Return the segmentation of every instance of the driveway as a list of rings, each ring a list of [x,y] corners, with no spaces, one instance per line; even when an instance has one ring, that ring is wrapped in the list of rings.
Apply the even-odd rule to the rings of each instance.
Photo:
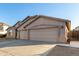
[[[33,41],[29,40],[31,41],[27,40],[6,40],[4,41],[0,41],[0,56],[10,56],[8,55],[15,56],[28,56],[32,55],[30,56],[37,55],[46,55],[47,52],[45,52],[50,50],[48,49],[52,49],[50,48],[55,47],[55,45],[51,45],[54,43],[45,42],[37,41]]]
[[[16,40],[10,39],[12,40],[0,40],[0,56],[79,56],[79,48],[70,47],[70,45],[69,44],[57,43],[58,44],[51,42],[53,43],[49,42],[36,41],[28,40]]]

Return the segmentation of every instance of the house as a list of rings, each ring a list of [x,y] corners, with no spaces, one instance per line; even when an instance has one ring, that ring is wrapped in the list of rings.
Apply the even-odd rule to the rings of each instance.
[[[78,27],[74,27],[76,28],[73,30],[78,31],[79,31],[79,26],[76,26]]]
[[[17,39],[17,28],[20,24],[21,21],[18,21],[15,25],[8,28],[7,29],[7,37],[5,38],[10,38]]]
[[[4,23],[0,22],[0,35],[4,35],[7,34],[7,33],[6,29],[10,26]]]
[[[13,34],[12,36],[16,36],[14,38],[20,39],[33,40],[42,41],[57,42],[66,42],[67,40],[67,34],[70,30],[70,26],[71,22],[68,20],[58,18],[54,17],[52,17],[41,15],[36,15],[34,16],[29,16],[24,19],[24,20],[19,23],[15,24],[14,29],[12,29],[14,33],[15,31],[15,35]],[[7,29],[8,30],[10,30],[8,32],[11,30]]]
[[[22,24],[27,21],[28,18],[30,18],[30,16],[27,16],[24,20],[20,21],[19,21],[15,24],[7,29],[7,37],[6,38],[19,39],[18,36],[19,38],[19,31],[17,31],[17,27],[18,27]],[[17,34],[18,34],[18,35],[17,36]]]

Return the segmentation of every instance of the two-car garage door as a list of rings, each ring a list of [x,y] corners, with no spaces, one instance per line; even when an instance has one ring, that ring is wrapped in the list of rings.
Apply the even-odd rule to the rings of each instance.
[[[58,42],[58,30],[59,32],[58,28],[47,28],[45,29],[34,29],[30,30],[29,36],[30,40],[45,41],[47,41]]]

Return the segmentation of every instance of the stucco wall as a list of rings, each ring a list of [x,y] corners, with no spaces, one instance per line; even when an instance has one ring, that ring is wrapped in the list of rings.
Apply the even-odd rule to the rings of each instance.
[[[34,19],[30,19],[30,21],[28,21],[18,28],[17,30],[22,30],[25,25],[28,24],[35,19],[34,17]]]
[[[65,27],[65,36],[67,40],[69,38],[67,36],[69,31],[68,30],[66,24]]]
[[[8,30],[7,33],[7,37],[5,38],[15,38],[15,32],[16,34],[15,30],[11,29],[12,30]]]
[[[65,42],[66,42],[66,38],[65,34],[66,30],[65,26],[65,22],[61,21],[59,21],[47,18],[39,18],[39,19],[32,23],[30,25],[25,28],[26,29],[28,29],[37,28],[44,27],[55,26],[53,25],[58,26],[63,26],[63,28],[58,30],[61,32],[60,33],[60,36],[59,41],[62,42],[60,41]],[[31,19],[31,20],[22,25],[20,28],[17,29],[20,30],[25,29],[23,27],[27,24],[29,24],[29,22],[30,22],[34,19]],[[21,32],[20,38],[21,36],[20,40],[21,39],[23,38],[24,40],[26,33],[25,32]],[[39,25],[48,25],[46,26],[37,26]],[[18,36],[16,37],[19,37],[19,33]]]
[[[37,25],[46,24],[50,26],[51,25],[56,25],[61,26],[65,23],[64,22],[58,21],[51,19],[44,18],[40,18],[34,22],[27,27],[25,28],[27,29],[31,28],[33,26]]]
[[[66,42],[65,36],[66,38],[65,33],[65,29],[66,31],[65,26],[65,22],[58,21],[50,19],[45,18],[47,19],[43,18],[39,18],[39,19],[35,21],[35,22],[31,24],[27,27],[25,28],[27,29],[38,28],[42,27],[46,27],[55,25],[59,26],[63,26],[63,28],[58,30],[60,31],[60,36],[59,41],[62,42],[60,41],[64,42],[65,41]],[[43,24],[47,25],[49,26],[36,26],[39,25],[45,25]]]
[[[20,31],[17,31],[17,39],[20,39]]]
[[[1,32],[0,30],[0,34],[6,34],[8,32],[6,30],[9,26],[4,25],[3,27],[2,25],[3,29]]]

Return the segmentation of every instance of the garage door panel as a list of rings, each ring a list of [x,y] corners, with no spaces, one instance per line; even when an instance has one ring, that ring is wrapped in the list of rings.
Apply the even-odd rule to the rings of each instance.
[[[20,39],[27,39],[28,37],[28,32],[26,31],[20,31]]]
[[[56,42],[58,38],[58,29],[56,28],[51,28],[47,29],[40,29],[34,30],[30,30],[30,40],[34,40],[43,41],[52,41]]]

